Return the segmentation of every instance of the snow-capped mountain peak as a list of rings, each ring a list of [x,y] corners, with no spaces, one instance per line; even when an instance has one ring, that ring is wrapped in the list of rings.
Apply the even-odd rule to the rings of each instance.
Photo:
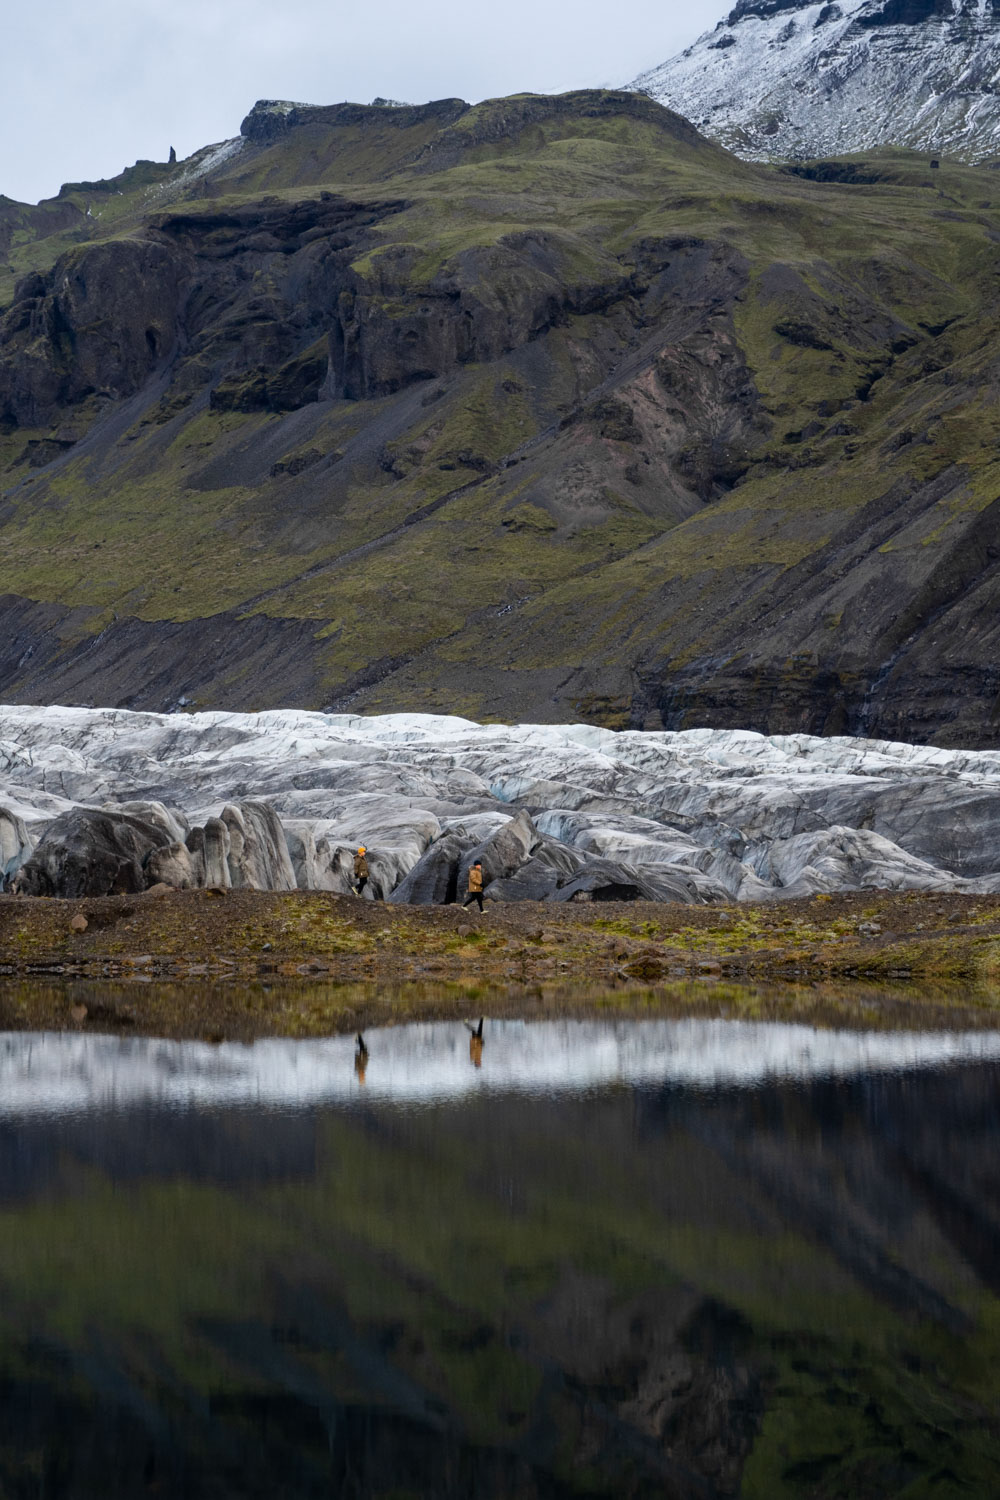
[[[706,134],[742,156],[755,159],[819,156],[896,145],[979,161],[1000,154],[1000,7],[991,0],[756,0],[739,0],[727,17],[683,53],[637,78],[633,85],[690,119]]]

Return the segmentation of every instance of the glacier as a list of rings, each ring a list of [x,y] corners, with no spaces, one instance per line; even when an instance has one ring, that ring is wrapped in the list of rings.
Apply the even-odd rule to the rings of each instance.
[[[489,900],[647,899],[698,902],[746,901],[862,889],[992,892],[1000,890],[1000,752],[955,750],[880,741],[705,729],[667,732],[611,731],[588,725],[479,724],[457,717],[410,714],[365,717],[293,710],[164,714],[69,707],[0,706],[0,865],[6,886],[29,894],[92,895],[164,884],[349,890],[354,849],[364,842],[373,876],[366,897],[423,902],[452,900],[473,857],[483,859]],[[89,864],[78,851],[99,834],[114,846]]]

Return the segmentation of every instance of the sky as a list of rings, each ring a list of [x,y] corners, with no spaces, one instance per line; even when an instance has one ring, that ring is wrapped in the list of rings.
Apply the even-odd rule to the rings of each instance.
[[[4,23],[5,78],[0,100],[0,194],[29,203],[55,194],[63,182],[112,176],[139,159],[166,160],[172,145],[181,159],[203,146],[236,136],[243,117],[259,97],[318,104],[385,97],[413,103],[455,95],[471,101],[514,92],[558,92],[577,87],[619,85],[677,53],[717,21],[730,6],[717,0],[491,0],[388,0],[348,5],[342,0],[96,0],[6,0]]]

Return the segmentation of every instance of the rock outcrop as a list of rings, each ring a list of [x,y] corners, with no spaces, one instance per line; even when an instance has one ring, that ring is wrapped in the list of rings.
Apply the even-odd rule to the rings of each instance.
[[[97,393],[107,402],[131,397],[173,352],[177,335],[182,260],[166,245],[120,240],[67,252],[45,277],[34,272],[16,285],[12,304],[0,323],[0,422],[26,428],[47,427],[61,413]]]

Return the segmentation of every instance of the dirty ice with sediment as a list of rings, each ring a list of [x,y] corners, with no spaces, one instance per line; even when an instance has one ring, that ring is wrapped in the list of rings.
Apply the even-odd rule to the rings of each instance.
[[[366,844],[372,875],[368,896],[420,903],[449,901],[475,857],[484,861],[488,900],[646,899],[697,902],[748,900],[867,888],[1000,892],[1000,754],[863,740],[704,729],[673,732],[614,732],[587,725],[481,725],[456,717],[413,714],[362,717],[295,710],[167,715],[81,708],[0,707],[0,858],[6,880],[29,893],[73,896],[144,888],[155,883],[349,891],[355,846]]]

